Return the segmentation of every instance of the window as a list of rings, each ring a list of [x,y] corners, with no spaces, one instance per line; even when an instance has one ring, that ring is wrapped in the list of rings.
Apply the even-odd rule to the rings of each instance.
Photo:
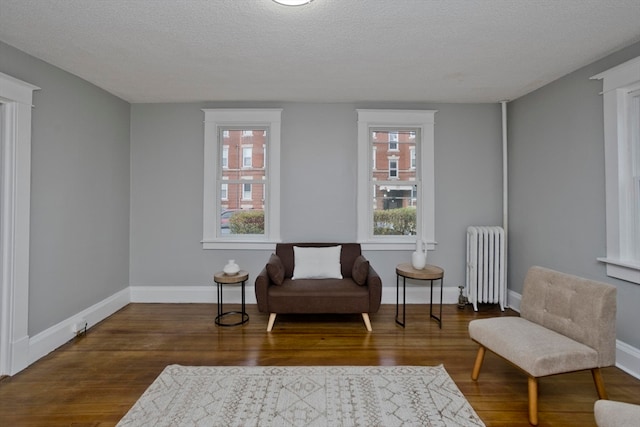
[[[386,249],[413,249],[417,238],[424,239],[432,250],[435,244],[434,168],[434,110],[358,110],[358,192],[357,196],[358,222],[358,240],[367,250]]]
[[[398,141],[399,133],[396,131],[392,131],[390,132],[385,132],[381,133],[388,136],[387,139],[389,143],[388,148],[389,146],[389,151],[398,151]]]
[[[605,167],[606,185],[606,256],[597,259],[607,264],[607,275],[640,284],[640,63],[640,56],[595,76],[591,78],[603,80]]]
[[[222,167],[224,168],[228,168],[228,164],[229,148],[228,146],[224,146],[223,148],[222,159]],[[224,138],[229,138],[229,134],[228,131],[225,131],[225,135]]]
[[[251,201],[252,199],[252,184],[247,184],[246,182],[243,186],[242,200],[245,201]]]
[[[280,125],[281,109],[205,109],[204,155],[205,159],[203,207],[203,249],[231,248],[248,249],[271,249],[279,239]]]
[[[397,179],[398,177],[398,159],[397,157],[393,157],[389,159],[388,165],[388,175],[389,179]]]
[[[247,147],[243,147],[242,150],[242,167],[247,168],[248,168],[252,167],[253,161],[253,150],[251,146]]]
[[[221,198],[222,200],[227,201],[228,199],[228,184],[221,184]],[[227,206],[223,207],[225,208],[229,207]]]

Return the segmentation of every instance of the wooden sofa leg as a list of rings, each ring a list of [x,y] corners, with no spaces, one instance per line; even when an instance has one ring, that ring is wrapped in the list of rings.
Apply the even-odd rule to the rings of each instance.
[[[372,331],[372,327],[370,321],[370,319],[368,313],[362,313],[362,317],[366,327],[367,331],[371,332]]]
[[[538,425],[538,408],[537,410],[538,402],[538,387],[537,378],[529,376],[528,379],[528,387],[529,409],[529,420],[530,424],[535,426]]]
[[[478,379],[481,367],[482,366],[486,350],[485,346],[480,345],[477,354],[471,377],[474,382]]]
[[[277,314],[275,313],[270,313],[270,316],[268,322],[267,328],[267,332],[269,332],[272,330]]]
[[[591,370],[594,381],[597,391],[599,398],[599,399],[603,399],[608,400],[608,396],[606,391],[601,371],[599,368],[595,368]]]

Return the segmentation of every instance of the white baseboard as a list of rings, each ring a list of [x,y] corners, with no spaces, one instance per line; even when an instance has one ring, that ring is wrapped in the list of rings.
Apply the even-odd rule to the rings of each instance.
[[[76,336],[72,329],[82,318],[87,324],[87,329],[103,320],[131,302],[130,301],[130,292],[128,287],[110,297],[66,319],[29,339],[28,366],[69,341]]]
[[[131,286],[131,303],[217,303],[217,292],[215,284],[206,286]],[[225,285],[223,288],[223,303],[241,303],[241,287],[238,285]],[[245,304],[256,304],[254,285],[245,284]]]
[[[633,376],[636,378],[640,379],[640,350],[625,343],[617,339],[616,344],[616,366],[620,369]]]
[[[133,286],[123,290],[83,311],[34,336],[28,340],[28,363],[24,365],[23,369],[72,339],[75,335],[72,328],[81,318],[87,322],[89,328],[103,320],[131,302],[132,303],[217,303],[216,286]],[[616,348],[617,367],[640,380],[640,350],[617,339]],[[430,302],[430,290],[428,286],[407,285],[406,290],[407,304],[423,304]],[[223,302],[241,303],[241,290],[239,286],[224,286],[223,291]],[[459,289],[455,287],[444,287],[443,292],[443,304],[458,304]],[[382,288],[382,304],[396,304],[396,286],[387,286]],[[521,294],[508,290],[508,306],[516,311],[520,308]],[[245,289],[245,304],[256,304],[254,287],[248,284]],[[434,286],[434,302],[439,302],[440,292],[439,286]],[[400,302],[402,302],[402,292],[400,292]]]
[[[14,375],[29,366],[29,336],[24,336],[17,340],[12,343],[11,348],[11,361],[12,361],[9,372],[10,375]]]
[[[511,290],[507,290],[507,301],[508,307],[519,313],[520,311],[520,307],[521,303],[522,295]]]
[[[131,286],[131,303],[217,303],[217,298],[216,286]],[[406,285],[406,298],[407,304],[424,304],[430,302],[430,290],[429,286]],[[223,303],[241,303],[241,287],[236,285],[224,285],[223,290]],[[445,287],[443,291],[443,304],[458,304],[459,288]],[[382,287],[382,304],[396,304],[396,287]],[[247,284],[245,290],[245,304],[257,304],[254,286]],[[434,302],[440,302],[440,286],[434,286],[433,293]],[[400,302],[402,302],[402,292],[400,288]]]
[[[430,302],[430,285],[411,285],[407,284],[406,289],[406,304],[425,304]],[[442,294],[443,304],[458,304],[459,288],[455,287],[443,287]],[[381,304],[396,304],[397,297],[395,286],[383,286]],[[433,290],[433,301],[437,304],[440,300],[440,285],[434,285]],[[400,285],[399,294],[399,300],[402,305],[403,301],[402,285]]]

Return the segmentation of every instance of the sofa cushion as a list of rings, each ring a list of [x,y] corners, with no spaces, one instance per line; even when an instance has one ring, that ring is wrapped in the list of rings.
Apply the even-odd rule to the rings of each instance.
[[[369,270],[369,261],[360,254],[356,259],[353,266],[352,273],[352,279],[359,285],[365,285],[366,283]]]
[[[352,279],[304,279],[294,280],[286,278],[281,286],[270,286],[268,290],[269,300],[269,311],[275,313],[296,313],[300,314],[317,313],[361,313],[370,312],[369,297],[369,291],[367,287],[357,285]]]
[[[556,332],[522,318],[510,316],[473,320],[469,324],[469,332],[472,339],[519,367],[532,376],[539,377],[572,371],[590,369],[598,365],[598,353],[594,349]]]
[[[281,260],[279,256],[274,253],[272,253],[266,265],[267,272],[272,282],[277,285],[282,285],[285,275],[285,270]]]
[[[597,366],[603,367],[615,364],[616,356],[616,287],[610,284],[595,281],[540,267],[535,266],[530,268],[525,278],[520,308],[522,317],[591,347],[597,351],[599,359]]]
[[[339,244],[338,246],[322,247],[304,247],[294,246],[294,265],[293,280],[315,278],[313,279],[327,278],[342,279],[340,257],[342,248]]]
[[[355,260],[361,253],[361,246],[357,243],[346,243],[332,242],[319,243],[300,242],[296,243],[276,243],[275,253],[280,257],[285,269],[285,278],[290,278],[293,276],[294,264],[294,246],[303,247],[327,247],[341,245],[342,247],[340,262],[341,264],[341,273],[344,278],[350,278],[352,273],[353,264]]]

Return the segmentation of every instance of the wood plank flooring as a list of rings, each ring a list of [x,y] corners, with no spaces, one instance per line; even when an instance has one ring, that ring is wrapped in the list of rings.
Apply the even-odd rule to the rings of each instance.
[[[379,312],[371,316],[373,332],[367,334],[361,315],[344,315],[278,316],[272,333],[265,332],[269,315],[257,312],[256,305],[246,306],[251,319],[243,326],[225,328],[214,325],[216,304],[131,304],[89,330],[85,336],[74,339],[20,373],[0,381],[0,426],[114,426],[159,374],[167,364],[200,365],[443,365],[487,426],[527,426],[527,381],[525,375],[491,353],[487,354],[478,383],[470,380],[477,345],[468,338],[467,325],[474,318],[517,314],[512,311],[501,312],[494,306],[481,307],[477,313],[469,306],[461,311],[454,305],[444,305],[442,330],[428,316],[428,305],[407,305],[406,329],[394,323],[395,305],[383,305]],[[589,371],[540,379],[539,426],[594,426],[593,405],[598,396]],[[605,368],[603,375],[610,399],[640,404],[640,381],[616,368]],[[239,305],[225,305],[225,309],[239,309]]]

